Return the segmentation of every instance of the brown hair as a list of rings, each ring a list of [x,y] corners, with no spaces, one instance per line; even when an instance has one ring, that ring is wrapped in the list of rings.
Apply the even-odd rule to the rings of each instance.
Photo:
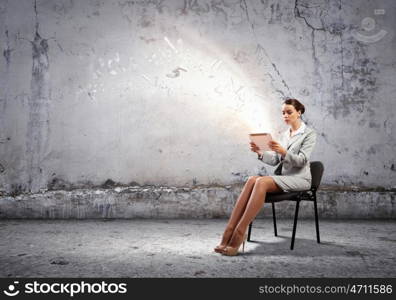
[[[300,111],[302,115],[305,111],[305,106],[298,100],[293,98],[289,98],[285,100],[283,104],[291,105],[297,110],[295,111]]]

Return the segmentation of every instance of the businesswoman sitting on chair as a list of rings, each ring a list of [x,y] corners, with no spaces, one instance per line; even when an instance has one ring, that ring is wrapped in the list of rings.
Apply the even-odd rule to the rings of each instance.
[[[251,151],[258,153],[258,159],[267,164],[275,166],[278,165],[272,176],[250,176],[236,202],[222,237],[221,243],[214,250],[219,253],[229,256],[236,255],[240,246],[244,243],[247,237],[246,233],[248,226],[254,219],[265,202],[266,193],[281,192],[298,191],[310,189],[311,185],[311,177],[309,159],[316,142],[316,132],[301,120],[301,115],[305,112],[305,107],[296,99],[286,99],[282,106],[282,113],[284,122],[290,126],[283,134],[280,142],[270,141],[269,144],[271,151],[266,151],[262,152],[254,143],[250,143]]]

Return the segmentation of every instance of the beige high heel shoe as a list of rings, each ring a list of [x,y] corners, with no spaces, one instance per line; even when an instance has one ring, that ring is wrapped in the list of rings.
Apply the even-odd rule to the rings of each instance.
[[[223,237],[222,242],[225,241],[225,245],[220,244],[214,248],[214,251],[218,253],[222,253],[227,246],[228,243],[232,236],[233,232],[233,230],[229,229],[227,231],[227,228],[223,234]],[[225,239],[226,234],[227,236],[228,234],[225,233],[230,233],[227,239],[226,237]]]
[[[228,246],[220,253],[227,256],[236,256],[241,245],[242,245],[242,253],[244,253],[244,249],[245,243],[247,240],[247,234],[245,233],[244,237],[241,244],[237,247],[233,247]]]
[[[227,246],[226,246],[219,245],[215,247],[214,250],[214,251],[218,253],[222,253]]]

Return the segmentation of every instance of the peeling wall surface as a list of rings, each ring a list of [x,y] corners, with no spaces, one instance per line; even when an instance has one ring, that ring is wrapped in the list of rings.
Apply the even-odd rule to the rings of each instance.
[[[108,183],[166,186],[226,185],[244,182],[251,175],[272,175],[273,168],[260,162],[249,148],[248,133],[255,131],[270,131],[275,139],[287,128],[281,118],[281,103],[285,96],[297,97],[306,107],[305,122],[317,131],[319,139],[310,160],[321,160],[325,166],[323,185],[396,188],[395,145],[396,1],[338,0],[293,1],[289,0],[193,1],[53,0],[0,0],[0,188],[2,193],[36,192],[43,189],[98,186]]]
[[[39,193],[0,197],[0,219],[116,219],[143,218],[147,219],[184,218],[225,218],[230,216],[236,200],[242,188],[238,183],[234,185],[191,188],[134,186],[122,187],[116,187],[112,189],[92,188],[84,189],[45,191]],[[340,191],[324,189],[318,192],[318,214],[321,219],[396,219],[396,193],[387,191]],[[295,201],[283,201],[276,204],[276,218],[293,218],[295,214]],[[314,203],[302,200],[299,214],[299,218],[312,218],[314,211]],[[256,218],[272,218],[272,211],[270,203],[265,203]]]

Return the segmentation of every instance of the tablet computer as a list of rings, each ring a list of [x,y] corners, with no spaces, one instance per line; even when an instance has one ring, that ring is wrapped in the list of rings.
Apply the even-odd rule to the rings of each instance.
[[[269,148],[268,143],[268,142],[272,140],[271,134],[269,133],[251,133],[253,134],[249,134],[250,141],[254,143],[258,146],[261,151],[273,151]]]

